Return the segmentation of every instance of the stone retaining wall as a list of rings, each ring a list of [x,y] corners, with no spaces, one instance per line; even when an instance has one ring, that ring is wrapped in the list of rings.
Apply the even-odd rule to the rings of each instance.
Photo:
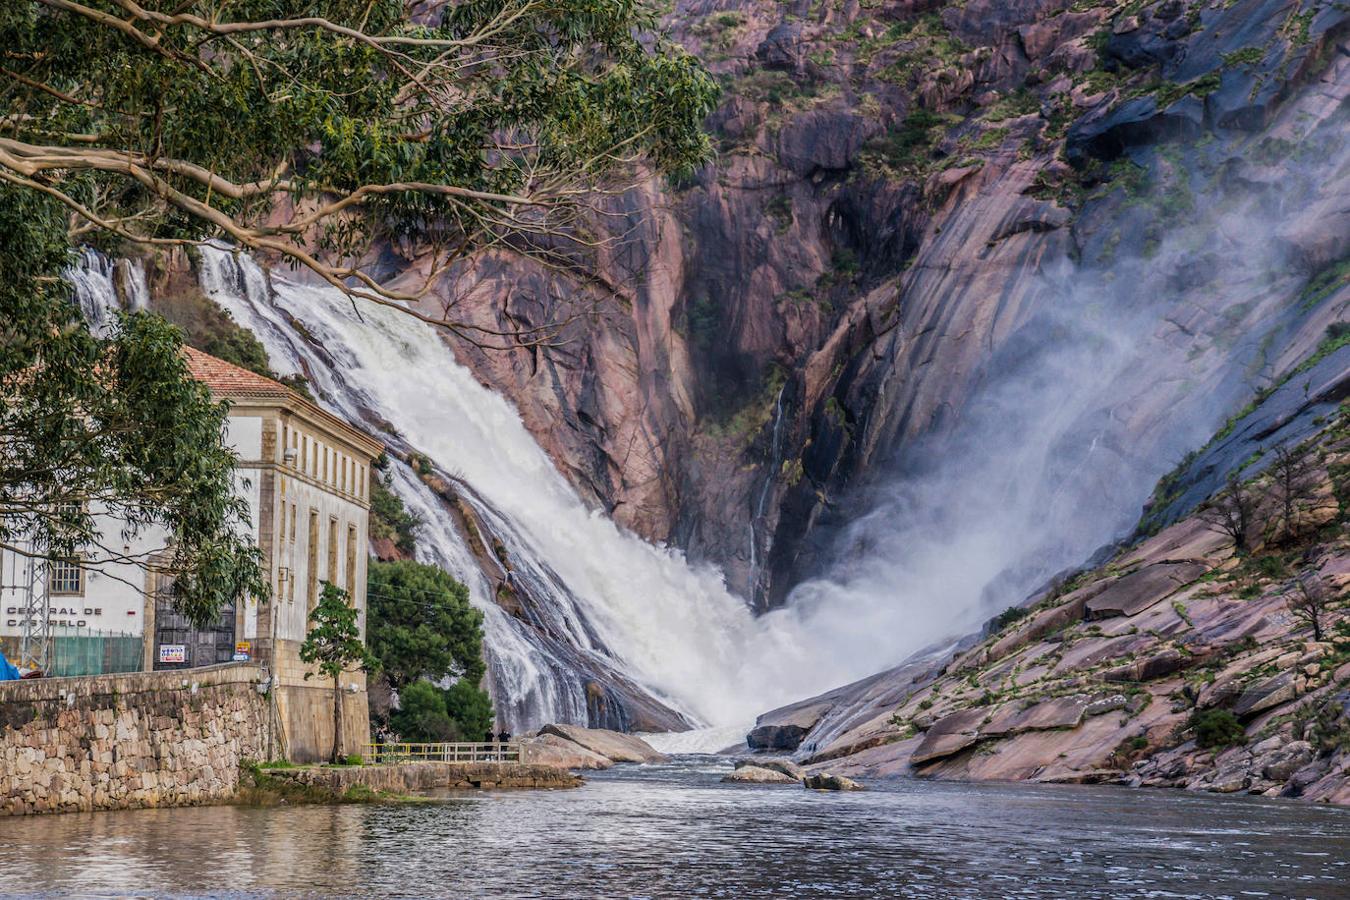
[[[230,664],[199,669],[0,682],[0,815],[204,804],[231,799],[237,792],[240,760],[266,758],[271,718],[267,698],[256,689],[263,675],[255,664]]]
[[[263,770],[269,776],[288,779],[307,786],[329,791],[338,797],[354,786],[362,786],[372,790],[400,794],[411,794],[446,788],[565,788],[579,786],[583,780],[566,770],[550,766],[515,763],[466,763],[421,762],[396,765],[379,765]]]

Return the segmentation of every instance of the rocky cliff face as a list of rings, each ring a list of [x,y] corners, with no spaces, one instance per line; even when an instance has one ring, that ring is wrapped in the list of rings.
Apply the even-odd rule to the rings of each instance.
[[[513,398],[529,427],[575,484],[624,525],[724,567],[730,584],[761,610],[781,603],[790,587],[822,565],[834,528],[856,513],[853,490],[918,439],[959,421],[972,390],[1017,349],[1022,327],[1053,302],[1043,275],[1061,265],[1103,269],[1122,257],[1146,257],[1195,197],[1225,180],[1276,187],[1317,140],[1306,122],[1275,127],[1292,98],[1322,95],[1299,112],[1317,124],[1338,114],[1345,79],[1325,74],[1343,58],[1346,13],[1332,2],[1098,2],[1089,0],[839,3],[680,0],[668,16],[676,35],[699,52],[726,87],[723,102],[709,123],[721,143],[718,161],[680,184],[651,183],[610,202],[611,237],[585,276],[489,255],[440,276],[434,300],[483,326],[510,332],[550,321],[568,321],[557,345],[501,353],[457,346],[482,380]],[[1254,347],[1220,336],[1271,325],[1271,309],[1238,314],[1194,301],[1211,283],[1187,294],[1176,328],[1188,338],[1207,333],[1218,348],[1200,376],[1217,415],[1240,404],[1256,382],[1277,376],[1283,357],[1257,360],[1247,384],[1232,378],[1232,363],[1251,368]],[[1345,256],[1345,212],[1330,191],[1321,208],[1286,233],[1296,264],[1279,290],[1287,296]],[[409,281],[425,278],[431,264],[411,248],[384,261]],[[1321,335],[1311,324],[1277,350],[1296,356]],[[1186,261],[1173,258],[1159,280],[1186,278]],[[1138,203],[1140,177],[1150,182],[1151,205]]]

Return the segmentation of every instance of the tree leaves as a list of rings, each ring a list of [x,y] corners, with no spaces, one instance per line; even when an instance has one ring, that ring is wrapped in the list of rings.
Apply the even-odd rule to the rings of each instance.
[[[248,536],[248,507],[232,488],[236,458],[221,442],[228,410],[189,376],[179,332],[158,317],[141,313],[120,317],[105,339],[88,332],[60,274],[69,259],[60,206],[47,198],[0,185],[0,231],[11,238],[0,257],[0,543],[48,558],[82,556],[86,568],[97,569],[122,561],[157,568],[172,576],[177,606],[199,625],[212,620],[222,605],[250,594],[261,599],[268,594],[258,551]],[[152,555],[128,556],[124,544],[161,528],[169,540]],[[121,524],[120,534],[100,534],[98,524],[111,520]]]

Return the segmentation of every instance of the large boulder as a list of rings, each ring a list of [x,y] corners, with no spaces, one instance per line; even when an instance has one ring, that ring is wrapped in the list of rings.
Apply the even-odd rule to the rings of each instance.
[[[616,762],[631,762],[644,763],[665,761],[666,757],[635,736],[604,729],[590,729],[578,726],[559,724],[549,724],[540,729],[540,735],[554,735]]]
[[[988,712],[985,708],[974,708],[951,714],[937,721],[926,733],[923,741],[911,756],[911,763],[915,765],[952,755],[973,745],[979,740],[981,725]]]
[[[802,781],[806,789],[832,791],[859,791],[864,789],[860,783],[846,777],[823,772],[808,776]]]
[[[809,729],[797,724],[774,724],[757,726],[748,733],[746,739],[748,747],[752,750],[783,751],[793,751],[797,749],[809,731]]]
[[[849,168],[872,131],[866,119],[847,111],[819,109],[803,112],[782,126],[778,134],[777,158],[782,165],[801,177],[808,177],[819,171],[843,171]]]
[[[795,784],[800,780],[775,770],[753,765],[738,766],[733,772],[723,777],[721,781],[725,783],[777,784]]]
[[[760,758],[740,759],[735,762],[735,768],[756,767],[778,772],[789,777],[794,780],[800,781],[806,777],[806,771],[803,767],[788,759],[769,757]]]
[[[1311,744],[1306,741],[1292,741],[1260,758],[1257,763],[1264,778],[1268,780],[1282,783],[1290,780],[1293,775],[1314,760],[1316,754]]]
[[[1239,718],[1247,718],[1257,713],[1291,701],[1297,696],[1296,682],[1294,673],[1286,671],[1251,685],[1245,686],[1231,710]]]
[[[546,765],[557,768],[576,769],[607,769],[613,765],[614,761],[575,742],[554,734],[542,734],[522,740],[523,761],[530,764]]]

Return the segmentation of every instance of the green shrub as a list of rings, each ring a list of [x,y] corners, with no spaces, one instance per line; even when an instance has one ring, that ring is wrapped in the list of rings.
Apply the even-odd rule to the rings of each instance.
[[[1234,714],[1227,710],[1211,709],[1203,711],[1196,710],[1191,717],[1190,724],[1195,733],[1196,745],[1202,749],[1219,748],[1246,744],[1245,730]]]
[[[383,477],[377,475],[370,479],[370,530],[372,538],[392,540],[398,550],[410,556],[414,553],[416,540],[415,532],[423,523],[420,517],[408,511],[401,499],[389,489]]]
[[[1000,630],[1026,617],[1029,613],[1027,609],[1016,606],[1010,606],[993,619],[993,625],[995,631]]]

